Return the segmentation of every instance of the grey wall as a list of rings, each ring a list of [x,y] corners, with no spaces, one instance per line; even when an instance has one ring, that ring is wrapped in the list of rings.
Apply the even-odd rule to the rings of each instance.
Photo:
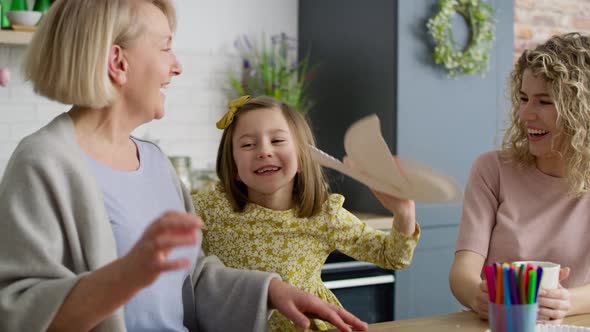
[[[472,162],[477,155],[493,148],[498,130],[499,117],[507,110],[506,93],[506,83],[512,65],[513,47],[513,2],[500,0],[489,1],[496,9],[497,26],[496,31],[496,39],[490,59],[490,70],[483,79],[479,74],[461,76],[457,79],[449,79],[443,67],[435,64],[431,56],[433,45],[424,27],[426,22],[438,9],[437,0],[419,1],[398,1],[398,52],[397,93],[396,97],[397,109],[397,151],[400,156],[422,161],[454,177],[464,186],[468,176]],[[448,210],[448,205],[435,204],[431,206],[420,205],[420,210],[436,209],[437,214]],[[456,24],[455,29],[457,35],[466,35],[466,24]],[[456,222],[456,214],[448,216]],[[426,216],[430,217],[430,211]]]

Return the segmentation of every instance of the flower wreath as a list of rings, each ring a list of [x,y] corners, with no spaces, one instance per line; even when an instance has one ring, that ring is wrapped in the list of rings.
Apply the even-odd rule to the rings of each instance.
[[[485,73],[489,67],[489,54],[491,50],[492,42],[495,37],[495,24],[493,18],[495,12],[494,8],[482,0],[439,0],[440,11],[436,15],[429,19],[426,25],[436,44],[433,57],[437,64],[443,64],[451,76],[456,78],[458,74],[469,74],[478,72]],[[464,50],[458,51],[453,49],[455,42],[453,37],[451,19],[453,13],[458,13],[464,17],[469,27],[470,37],[468,44]]]

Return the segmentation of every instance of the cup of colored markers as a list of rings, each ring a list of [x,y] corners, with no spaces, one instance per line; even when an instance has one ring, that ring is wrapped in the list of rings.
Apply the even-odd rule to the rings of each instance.
[[[488,318],[491,332],[535,332],[535,328],[538,312],[538,305],[537,300],[540,283],[543,275],[543,268],[539,266],[535,267],[531,264],[523,264],[495,263],[493,264],[484,266],[484,273],[488,290],[489,298]]]

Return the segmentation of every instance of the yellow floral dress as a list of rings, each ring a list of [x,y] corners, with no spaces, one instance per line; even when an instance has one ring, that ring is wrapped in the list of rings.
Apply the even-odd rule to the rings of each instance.
[[[404,269],[410,264],[420,233],[418,225],[414,235],[410,237],[397,231],[393,227],[389,234],[373,229],[342,207],[344,196],[332,193],[321,212],[310,218],[297,218],[295,209],[278,211],[249,203],[243,212],[239,213],[234,212],[221,187],[217,186],[214,190],[199,193],[193,196],[196,213],[200,215],[206,226],[202,246],[205,254],[218,256],[225,265],[233,268],[259,270],[277,273],[288,283],[334,304],[342,306],[333,293],[325,287],[321,279],[321,268],[330,253],[337,250],[358,260],[371,262],[387,269]],[[270,331],[301,331],[289,320],[278,312],[274,312],[269,321]],[[333,327],[328,323],[314,319],[315,327],[322,331]]]

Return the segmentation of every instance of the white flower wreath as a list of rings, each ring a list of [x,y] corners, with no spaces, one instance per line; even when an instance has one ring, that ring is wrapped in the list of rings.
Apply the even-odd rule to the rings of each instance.
[[[440,11],[436,15],[429,19],[426,25],[436,44],[433,57],[437,64],[443,64],[451,76],[456,78],[458,74],[469,74],[479,72],[483,74],[489,69],[489,55],[495,35],[494,8],[488,4],[483,0],[439,0]],[[465,49],[460,51],[454,50],[455,42],[453,37],[451,20],[453,13],[458,13],[464,17],[469,27],[470,37],[469,42]]]

